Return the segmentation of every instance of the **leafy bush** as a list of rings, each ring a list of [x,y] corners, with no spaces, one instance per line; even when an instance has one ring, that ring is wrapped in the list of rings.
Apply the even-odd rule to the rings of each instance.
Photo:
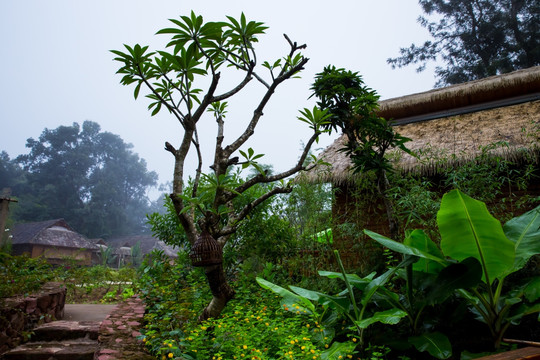
[[[362,278],[354,274],[346,274],[336,249],[335,253],[340,269],[340,273],[320,271],[321,276],[333,279],[341,279],[346,285],[342,291],[334,295],[290,285],[289,290],[261,278],[256,278],[260,285],[283,297],[284,306],[312,319],[323,326],[330,339],[337,333],[341,319],[345,320],[345,331],[348,336],[357,336],[363,351],[366,330],[376,326],[382,329],[385,339],[383,344],[390,346],[400,345],[401,350],[414,347],[421,352],[428,352],[431,357],[445,359],[452,356],[452,346],[447,336],[440,332],[441,324],[436,321],[442,316],[450,298],[469,303],[472,312],[487,325],[496,349],[500,346],[505,331],[513,324],[519,323],[525,315],[540,312],[539,277],[524,279],[519,286],[505,287],[505,278],[523,267],[531,257],[539,253],[540,207],[507,222],[504,227],[490,215],[484,203],[473,199],[457,190],[445,194],[437,216],[441,237],[441,249],[421,230],[408,232],[403,243],[392,240],[365,229],[366,234],[388,248],[405,255],[401,263],[378,276],[374,273]],[[332,346],[343,348],[348,344],[335,341]],[[396,286],[397,282],[391,283],[392,278],[402,279],[402,285]],[[395,331],[387,325],[400,325]],[[393,333],[391,342],[386,338]],[[408,320],[403,324],[402,319]]]
[[[82,267],[74,265],[64,265],[56,269],[57,273],[57,279],[64,282],[68,290],[66,300],[67,303],[87,302],[94,302],[104,300],[103,302],[115,302],[122,298],[121,294],[128,288],[132,288],[132,284],[136,279],[137,275],[136,270],[130,267],[124,267],[117,269],[113,269],[106,266],[100,265],[89,267]]]
[[[39,289],[44,283],[55,279],[55,273],[50,265],[45,262],[42,258],[31,258],[27,256],[13,256],[6,253],[0,252],[0,298],[11,297],[11,296],[28,294]]]
[[[207,288],[203,283],[205,279],[202,272],[189,266],[187,256],[182,254],[176,262],[172,263],[160,253],[153,253],[141,267],[139,285],[146,300],[147,310],[142,338],[150,352],[158,357],[192,359],[239,359],[243,358],[258,359],[332,359],[322,355],[331,348],[330,337],[326,337],[320,324],[307,317],[298,317],[287,307],[280,303],[279,298],[263,291],[256,285],[253,274],[237,273],[236,296],[219,318],[199,323],[196,316],[204,306]],[[277,268],[268,264],[265,267],[266,274],[273,271]]]
[[[421,284],[425,289],[429,289],[428,295],[423,298],[424,306],[438,301],[455,291],[470,304],[471,312],[488,327],[494,343],[495,348],[499,348],[506,330],[513,324],[518,324],[524,316],[540,312],[539,278],[535,277],[523,280],[521,284],[512,288],[505,287],[505,277],[522,269],[530,258],[540,253],[540,247],[538,240],[540,233],[540,206],[507,222],[504,227],[488,211],[484,203],[471,198],[458,190],[454,190],[444,195],[437,217],[441,239],[440,250],[423,231],[414,230],[402,244],[375,233],[364,230],[372,238],[387,247],[418,261],[407,269],[407,278],[408,297],[410,302],[414,284],[411,279],[413,275],[425,278],[429,274],[437,275],[434,282]],[[387,297],[388,301],[398,307],[405,308],[397,298]]]

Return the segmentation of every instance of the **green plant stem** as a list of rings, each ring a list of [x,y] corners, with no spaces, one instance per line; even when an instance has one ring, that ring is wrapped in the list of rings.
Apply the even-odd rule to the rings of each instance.
[[[347,278],[347,274],[346,273],[339,254],[338,250],[334,250],[334,254],[338,263],[339,268],[342,273],[344,280],[348,290],[350,299],[354,310],[355,316],[357,320],[361,320],[361,314],[358,309],[352,287],[349,282]]]
[[[486,322],[487,324],[489,320],[490,319],[489,314],[487,311],[488,307],[486,307],[486,304],[481,300],[483,307],[476,303],[470,300],[469,299],[470,304],[475,308]],[[478,293],[475,294],[479,300],[481,295]]]
[[[500,298],[502,291],[504,281],[504,277],[500,278],[502,279],[499,279],[496,290],[494,296],[494,300],[493,304],[496,305],[498,302]]]
[[[364,312],[366,305],[363,305],[362,309],[359,313],[352,287],[349,282],[347,278],[346,273],[339,254],[338,250],[334,250],[334,254],[336,258],[339,267],[348,290],[350,300],[354,310],[355,317],[353,318],[349,313],[345,313],[353,323],[357,329],[359,336],[360,340],[360,344],[363,345],[363,337],[364,329],[358,326],[357,322],[362,320]]]
[[[483,313],[483,317],[487,320],[491,319],[496,317],[496,313],[494,310],[492,303],[488,302],[484,296],[476,289],[472,289],[472,291],[476,297],[480,300],[485,309],[485,311],[482,310],[481,313]],[[483,308],[478,308],[477,306],[478,305],[473,303],[477,309],[481,310]]]
[[[414,312],[413,305],[413,264],[409,264],[406,268],[407,282],[407,296],[409,304],[409,308],[410,307],[412,312]]]
[[[414,320],[413,326],[413,330],[414,334],[417,334],[417,330],[419,321],[420,321],[421,315],[425,306],[422,306],[421,309],[419,309]]]
[[[501,343],[504,335],[506,331],[511,324],[510,322],[509,322],[505,324],[499,332],[498,336],[496,337],[495,344],[495,348],[498,349],[499,349]]]

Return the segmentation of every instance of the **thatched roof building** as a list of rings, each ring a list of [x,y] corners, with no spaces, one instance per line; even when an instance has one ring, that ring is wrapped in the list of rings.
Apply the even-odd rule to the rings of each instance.
[[[122,248],[132,248],[139,244],[143,256],[149,254],[154,250],[158,250],[163,251],[165,255],[171,258],[176,258],[177,256],[178,248],[166,244],[161,240],[150,235],[136,235],[132,236],[123,236],[107,240],[108,245],[114,248],[119,250]]]
[[[82,235],[76,232],[68,225],[64,219],[55,219],[46,221],[18,224],[13,228],[12,248],[14,254],[19,255],[25,253],[32,257],[44,256],[48,262],[55,264],[59,264],[64,262],[68,258],[76,260],[83,265],[91,265],[91,253],[99,248]]]
[[[420,160],[407,154],[394,155],[396,167],[403,171],[414,171],[426,174],[432,174],[442,167],[455,165],[474,158],[482,151],[482,147],[498,142],[504,142],[504,145],[495,150],[500,155],[519,158],[525,151],[533,154],[538,162],[540,123],[540,66],[506,74],[402,97],[381,101],[379,115],[389,120],[398,133],[413,140],[406,144],[408,148],[421,155]],[[336,184],[341,184],[354,179],[350,171],[351,163],[347,155],[340,151],[347,139],[343,135],[322,152],[320,157],[331,166],[321,166],[300,178],[309,182],[330,182]]]
[[[540,158],[540,66],[520,71],[402,97],[381,101],[378,114],[388,120],[398,133],[413,140],[405,145],[419,156],[415,157],[405,153],[391,150],[387,154],[394,164],[394,168],[404,173],[415,173],[432,177],[434,191],[444,191],[444,186],[439,188],[447,170],[474,159],[488,150],[487,156],[498,155],[508,159],[538,163]],[[361,230],[366,228],[387,236],[391,236],[386,209],[379,195],[361,187],[370,185],[359,180],[370,180],[351,171],[352,164],[348,156],[341,151],[347,140],[344,134],[318,156],[329,165],[322,165],[297,177],[296,182],[320,182],[331,183],[336,191],[332,209],[334,222],[334,247],[339,248],[345,267],[351,269],[358,269],[363,273],[369,273],[382,263],[382,250],[378,244],[362,235]],[[532,181],[525,193],[529,195],[540,194],[540,185]],[[493,143],[501,144],[492,148]]]

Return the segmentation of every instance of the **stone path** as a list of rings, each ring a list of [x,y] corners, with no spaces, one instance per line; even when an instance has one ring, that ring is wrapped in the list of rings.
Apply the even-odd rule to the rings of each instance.
[[[96,321],[79,322],[73,321],[64,321],[60,320],[40,325],[35,328],[30,342],[21,345],[9,351],[3,355],[2,359],[9,360],[47,360],[51,359],[60,360],[93,360],[94,355],[99,348],[98,341],[100,322]]]
[[[97,321],[101,322],[115,309],[117,305],[91,304],[66,304],[64,307],[64,315],[63,320],[72,321]]]
[[[118,305],[101,324],[99,332],[99,340],[100,348],[95,357],[96,360],[148,360],[155,358],[145,351],[141,341],[136,338],[141,335],[139,331],[145,311],[144,305],[141,299],[135,296]]]
[[[65,305],[65,320],[55,321],[36,327],[30,342],[22,345],[0,356],[1,360],[96,360],[135,359],[149,360],[154,358],[146,353],[141,341],[137,340],[144,312],[144,305],[138,297],[135,296],[117,305],[98,305],[88,304]]]

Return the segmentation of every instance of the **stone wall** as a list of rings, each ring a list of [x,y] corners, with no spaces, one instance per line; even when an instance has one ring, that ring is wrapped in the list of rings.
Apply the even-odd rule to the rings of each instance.
[[[50,282],[44,285],[39,292],[25,297],[21,296],[0,300],[0,354],[18,345],[27,338],[29,333],[36,325],[54,320],[63,319],[64,311],[66,288],[63,284]]]

